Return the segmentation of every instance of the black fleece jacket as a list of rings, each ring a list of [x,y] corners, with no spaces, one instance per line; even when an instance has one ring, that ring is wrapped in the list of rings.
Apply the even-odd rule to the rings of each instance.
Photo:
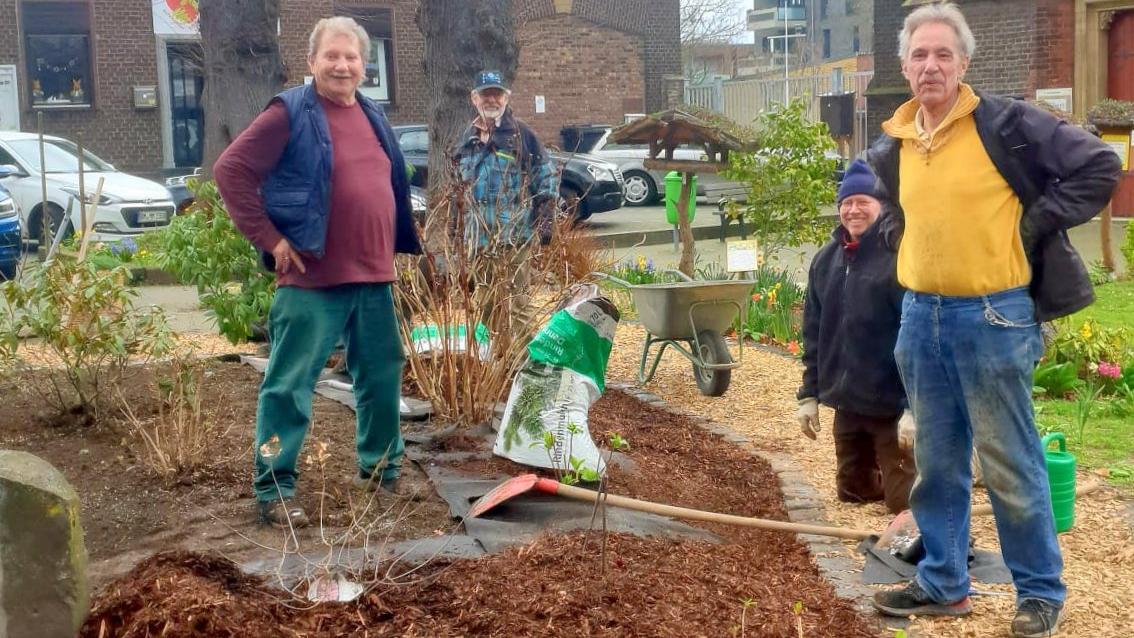
[[[879,417],[896,416],[908,405],[893,354],[898,332],[904,291],[896,281],[896,253],[887,247],[881,236],[879,223],[875,224],[860,237],[858,248],[852,251],[844,249],[845,230],[840,226],[834,231],[832,240],[822,247],[811,263],[804,312],[804,374],[798,398],[816,398],[824,405],[862,415]]]

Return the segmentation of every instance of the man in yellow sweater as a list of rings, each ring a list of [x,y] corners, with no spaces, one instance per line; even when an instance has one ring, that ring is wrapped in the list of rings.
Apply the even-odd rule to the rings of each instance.
[[[889,616],[970,614],[968,564],[971,486],[970,453],[976,445],[995,514],[1002,552],[1017,590],[1017,608],[1010,635],[1024,638],[1053,636],[1057,632],[1065,596],[1060,549],[1056,537],[1043,454],[1035,428],[1031,393],[1033,368],[1044,352],[1039,322],[1076,311],[1094,301],[1085,267],[1067,240],[1066,229],[1091,219],[1109,200],[1120,170],[1117,156],[1088,133],[1021,102],[980,94],[962,82],[976,45],[972,33],[958,7],[947,2],[923,6],[908,15],[899,39],[902,68],[915,97],[899,108],[867,155],[889,198],[881,225],[890,245],[898,248],[897,275],[906,290],[895,356],[917,425],[915,452],[919,476],[909,499],[927,551],[913,582],[903,589],[877,593],[874,606]]]

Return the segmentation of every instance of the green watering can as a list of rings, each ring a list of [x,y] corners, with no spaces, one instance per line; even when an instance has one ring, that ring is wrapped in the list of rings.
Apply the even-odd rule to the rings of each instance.
[[[1076,458],[1066,451],[1065,435],[1057,432],[1046,435],[1042,440],[1044,450],[1053,510],[1057,533],[1062,533],[1072,529],[1074,522],[1074,508],[1076,492]],[[1051,442],[1058,442],[1058,451],[1048,451]]]

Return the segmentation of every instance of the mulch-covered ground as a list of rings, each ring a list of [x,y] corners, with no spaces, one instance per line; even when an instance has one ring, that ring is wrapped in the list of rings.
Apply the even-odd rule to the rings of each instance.
[[[645,387],[675,407],[711,419],[749,437],[758,447],[790,454],[801,467],[822,496],[827,519],[836,525],[881,530],[893,519],[880,504],[843,504],[835,498],[835,454],[831,436],[832,412],[824,407],[819,414],[822,428],[818,442],[802,437],[795,416],[802,366],[784,354],[747,347],[743,365],[732,373],[732,385],[724,397],[714,398],[699,395],[687,360],[674,354],[665,354],[654,380]],[[1106,488],[1077,500],[1075,528],[1059,536],[1065,564],[1064,579],[1069,588],[1060,636],[1134,636],[1134,529],[1130,522],[1131,502],[1115,489]],[[911,626],[916,635],[943,638],[1000,638],[1007,635],[1014,608],[1013,596],[975,596],[973,615],[962,619],[919,620]],[[640,325],[625,323],[619,326],[606,379],[634,382],[645,331]],[[998,549],[998,540],[992,516],[973,518],[973,538],[979,548]],[[1010,585],[991,586],[975,583],[980,589],[1011,593]],[[978,487],[973,502],[987,502],[987,493]],[[1099,479],[1080,470],[1080,484]],[[846,542],[846,555],[861,558],[853,549],[855,542]]]
[[[176,553],[154,557],[100,590],[82,635],[101,638],[124,636],[555,636],[800,636],[879,636],[880,627],[856,614],[849,603],[836,598],[804,547],[792,535],[745,528],[712,527],[724,544],[609,534],[604,556],[598,532],[543,537],[535,543],[477,560],[434,561],[412,575],[412,582],[379,584],[355,603],[309,606],[236,571],[228,561],[212,555]],[[592,406],[590,426],[596,437],[614,430],[630,441],[634,474],[612,469],[611,492],[662,502],[746,515],[785,519],[776,477],[767,465],[683,418],[670,415],[615,391]],[[499,459],[480,463],[479,470],[519,473],[521,468]],[[470,440],[454,440],[454,448],[470,444]]]

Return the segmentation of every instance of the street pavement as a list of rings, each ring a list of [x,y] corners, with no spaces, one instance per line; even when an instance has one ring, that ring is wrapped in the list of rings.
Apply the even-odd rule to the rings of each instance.
[[[681,256],[681,249],[673,243],[673,227],[666,222],[664,206],[625,208],[593,215],[586,225],[608,252],[607,259],[613,261],[635,261],[639,256],[653,261],[656,268],[676,268]],[[141,305],[157,305],[164,308],[174,329],[180,331],[207,331],[213,329],[212,322],[199,308],[195,288],[184,286],[140,286],[137,302]],[[726,243],[720,242],[719,217],[713,214],[716,208],[702,202],[692,224],[696,240],[695,249],[698,265],[705,265],[714,262],[724,265]],[[796,248],[785,248],[769,258],[779,268],[789,270],[799,283],[804,283],[810,262],[818,247],[813,244]],[[1070,233],[1072,242],[1088,264],[1101,258],[1100,223],[1096,220],[1073,229]],[[1118,250],[1122,242],[1127,220],[1118,220],[1113,223],[1112,239],[1120,272],[1124,272],[1125,265]],[[739,227],[734,223],[729,226],[729,236],[739,238]],[[836,221],[833,209],[830,217],[832,228]]]

